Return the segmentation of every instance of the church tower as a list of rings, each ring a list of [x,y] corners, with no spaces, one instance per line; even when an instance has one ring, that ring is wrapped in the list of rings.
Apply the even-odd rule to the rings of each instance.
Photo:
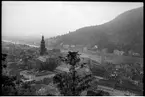
[[[45,44],[44,37],[43,35],[42,38],[40,48],[40,55],[44,55],[46,52]]]

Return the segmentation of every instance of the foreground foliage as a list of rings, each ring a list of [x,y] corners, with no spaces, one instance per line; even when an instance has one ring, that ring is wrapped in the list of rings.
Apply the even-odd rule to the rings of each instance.
[[[11,76],[6,73],[2,73],[2,95],[5,96],[12,95],[10,96],[15,95],[15,96],[18,95],[35,95],[35,89],[32,89],[30,85],[28,83],[24,83],[15,76]],[[2,66],[2,70],[6,70],[7,68],[6,62],[5,62],[7,55],[8,54],[2,54],[2,59],[3,63]]]
[[[69,52],[66,58],[63,58],[63,61],[70,65],[71,65],[70,72],[67,73],[67,72],[62,73],[58,74],[55,76],[54,75],[53,82],[53,83],[57,85],[57,87],[60,91],[61,94],[65,96],[78,96],[82,93],[81,92],[89,88],[90,86],[91,88],[91,82],[93,79],[92,75],[90,74],[83,77],[79,77],[77,74],[77,72],[75,68],[77,67],[76,64],[80,61],[78,52]]]

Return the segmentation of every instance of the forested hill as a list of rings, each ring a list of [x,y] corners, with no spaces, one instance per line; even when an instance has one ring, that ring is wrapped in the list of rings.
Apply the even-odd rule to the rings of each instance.
[[[50,41],[53,41],[53,46],[59,45],[60,43],[69,44],[81,44],[87,46],[87,45],[92,46],[93,46],[96,44],[101,48],[102,48],[106,47],[111,49],[113,47],[120,49],[129,50],[131,49],[139,53],[142,53],[143,49],[143,7],[141,7],[139,8],[133,9],[125,12],[121,14],[111,21],[101,25],[91,26],[78,29],[76,31],[60,36],[58,36],[54,38],[47,39],[47,44],[49,40]]]

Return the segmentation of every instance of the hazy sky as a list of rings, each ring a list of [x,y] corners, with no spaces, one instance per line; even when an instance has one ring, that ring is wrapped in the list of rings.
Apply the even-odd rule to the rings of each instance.
[[[2,35],[24,36],[34,36],[39,37],[42,33],[45,37],[49,37],[67,33],[70,31],[74,31],[77,29],[85,26],[98,25],[102,24],[113,19],[120,14],[126,11],[131,9],[136,8],[143,6],[143,3],[139,2],[130,3],[124,2],[126,3],[120,2],[56,2],[34,1],[29,2],[27,1],[2,1]]]

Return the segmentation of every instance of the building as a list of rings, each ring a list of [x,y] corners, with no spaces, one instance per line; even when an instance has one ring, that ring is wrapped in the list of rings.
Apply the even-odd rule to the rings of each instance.
[[[140,54],[139,53],[135,53],[135,52],[131,50],[127,52],[129,53],[128,54],[132,56],[140,56]]]
[[[93,46],[97,49],[98,49],[98,46],[97,45]]]
[[[45,55],[46,56],[39,56],[36,61],[37,65],[36,63],[36,68],[40,70],[45,70],[43,69],[52,71],[58,66],[59,62],[58,58],[54,57],[56,56],[51,57],[53,56],[49,56]]]
[[[72,51],[78,52],[76,51],[83,52],[84,48],[84,46],[82,45],[74,45],[76,46],[72,48],[74,49]]]
[[[140,54],[138,53],[133,53],[134,56],[140,56]]]
[[[112,52],[116,55],[123,55],[124,53],[124,51],[115,50]]]
[[[51,79],[56,75],[54,73],[46,70],[45,72],[45,70],[41,71],[33,72],[35,71],[24,70],[26,71],[21,71],[20,74],[22,77],[22,81],[25,82],[35,81],[39,81],[49,78],[47,79]]]
[[[64,43],[60,43],[61,47],[63,44]]]
[[[62,55],[60,49],[51,49],[53,50],[48,50],[48,55],[51,57],[58,57]]]
[[[40,54],[42,57],[45,53],[46,55],[46,50],[48,49],[45,48],[45,44],[44,37],[43,35],[42,38],[40,48]]]
[[[42,62],[46,62],[46,60],[50,57],[48,56],[40,56],[36,59],[38,59],[38,61]]]
[[[35,76],[32,72],[25,70],[23,71],[22,72],[21,70],[20,75],[24,77],[25,78],[22,78],[23,83],[24,82],[28,81],[32,81],[35,77]]]
[[[91,50],[96,51],[98,50],[98,46],[97,45],[93,45],[95,46],[91,48]]]
[[[69,72],[69,70],[71,66],[66,64],[62,62],[61,61],[61,65],[57,67],[56,68],[54,71],[54,72],[59,73],[65,72]]]
[[[85,66],[76,68],[76,72],[77,70],[76,74],[81,77],[85,77],[87,75],[92,74],[92,73],[88,66],[87,65]]]
[[[82,77],[83,76],[90,74],[91,74],[91,72],[88,66],[86,64],[85,66],[81,67],[83,66],[79,66],[74,69],[76,70],[78,75]],[[70,71],[71,65],[67,64],[63,62],[61,62],[61,65],[57,67],[54,71],[57,73],[68,72],[70,72],[69,69]]]
[[[56,68],[58,63],[59,63],[59,61],[58,57],[61,56],[61,52],[60,49],[56,49],[48,50],[48,52],[45,46],[44,36],[42,36],[42,38],[40,48],[40,57],[39,55],[36,59],[36,66],[35,64],[36,69],[41,70],[46,69],[51,71],[54,67],[54,70]]]
[[[42,96],[46,95],[44,96],[51,96],[49,95],[53,96],[51,95],[56,96],[60,95],[61,96],[60,92],[59,91],[56,87],[56,86],[51,83],[48,85],[43,85],[40,89],[36,91],[37,95],[44,95]]]
[[[76,46],[74,45],[69,46],[72,48],[73,48]]]
[[[84,47],[83,50],[83,52],[87,52],[87,47]]]
[[[105,48],[101,50],[104,54],[108,52],[108,50],[109,49]]]
[[[64,50],[65,49],[68,49],[69,47],[69,45],[63,45]]]

